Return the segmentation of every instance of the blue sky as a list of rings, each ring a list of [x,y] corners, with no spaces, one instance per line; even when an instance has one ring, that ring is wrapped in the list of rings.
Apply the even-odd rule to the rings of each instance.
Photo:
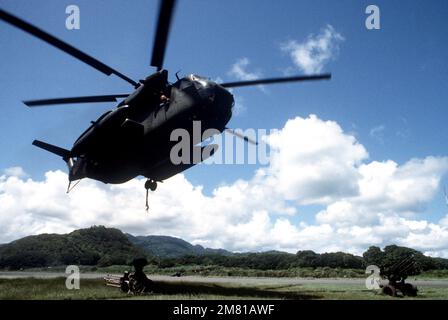
[[[264,92],[258,88],[243,88],[233,91],[245,110],[232,119],[229,126],[236,128],[282,128],[287,120],[314,114],[320,119],[335,121],[347,133],[355,136],[369,153],[369,161],[392,160],[401,165],[413,158],[424,158],[428,156],[446,157],[448,82],[448,45],[446,40],[448,5],[447,1],[373,1],[381,10],[381,30],[366,30],[364,23],[367,16],[364,11],[371,1],[271,1],[180,1],[177,9],[164,66],[171,72],[170,79],[174,81],[174,72],[181,70],[181,74],[195,73],[215,79],[237,80],[228,70],[242,57],[250,61],[247,69],[264,77],[281,76],[288,70],[298,74],[303,73],[280,47],[291,40],[302,42],[318,34],[330,24],[344,39],[330,61],[324,65],[323,71],[333,73],[331,82],[306,83],[269,86]],[[68,148],[89,123],[114,105],[109,103],[92,105],[64,106],[27,109],[20,100],[67,96],[124,93],[133,89],[117,77],[104,75],[33,37],[0,21],[1,103],[3,112],[0,121],[0,170],[20,165],[33,180],[42,180],[46,171],[58,169],[65,170],[65,164],[56,157],[42,152],[30,144],[36,138]],[[43,1],[1,0],[1,7],[68,42],[134,79],[141,79],[155,71],[149,65],[157,7],[157,1],[121,1],[47,0]],[[251,165],[236,166],[198,166],[188,171],[185,176],[194,185],[203,185],[205,194],[210,194],[217,186],[234,183],[236,179],[250,179],[258,167]],[[427,204],[423,217],[430,222],[437,222],[445,216],[446,208],[441,188]],[[81,30],[65,29],[65,7],[70,4],[78,5],[81,12]],[[313,221],[318,206],[303,207],[304,215],[290,219],[296,223]]]

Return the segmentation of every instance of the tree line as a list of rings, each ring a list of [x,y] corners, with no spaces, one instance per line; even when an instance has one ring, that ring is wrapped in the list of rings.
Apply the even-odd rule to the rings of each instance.
[[[151,263],[163,268],[190,265],[214,265],[231,268],[242,268],[264,270],[284,270],[292,268],[316,268],[323,267],[349,269],[364,269],[369,265],[373,264],[383,268],[389,268],[398,264],[405,259],[411,256],[415,259],[415,270],[422,271],[448,269],[448,259],[427,257],[414,249],[392,245],[384,248],[384,251],[378,247],[372,246],[365,252],[362,257],[342,252],[328,253],[319,254],[309,250],[305,251],[299,251],[295,254],[274,251],[259,253],[240,253],[229,255],[212,254],[200,255],[188,255],[178,258],[152,258]]]

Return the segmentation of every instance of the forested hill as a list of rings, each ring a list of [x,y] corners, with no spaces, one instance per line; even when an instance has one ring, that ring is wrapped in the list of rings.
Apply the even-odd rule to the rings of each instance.
[[[75,264],[80,265],[98,265],[103,266],[117,264],[128,264],[135,256],[144,256],[145,254],[143,250],[135,246],[120,230],[116,229],[101,227],[91,227],[91,228],[76,230],[68,234],[44,234],[33,236],[29,236],[0,246],[0,268],[10,268],[15,269],[31,267],[38,267]]]
[[[155,257],[164,258],[178,258],[189,255],[198,256],[209,254],[218,254],[226,256],[232,254],[231,252],[221,249],[215,249],[205,248],[199,245],[193,245],[186,241],[178,238],[167,236],[134,236],[127,234],[129,240],[137,246],[142,248],[149,254]]]
[[[68,234],[44,234],[25,237],[7,244],[0,244],[0,268],[18,269],[22,268],[56,266],[73,264],[80,265],[95,265],[102,266],[130,264],[135,257],[147,256],[150,260],[154,257],[161,258],[179,258],[185,256],[198,256],[210,254],[231,255],[228,251],[220,249],[210,249],[197,245],[195,246],[181,239],[167,236],[135,236],[123,233],[117,229],[100,226],[94,226],[90,228],[76,230]]]

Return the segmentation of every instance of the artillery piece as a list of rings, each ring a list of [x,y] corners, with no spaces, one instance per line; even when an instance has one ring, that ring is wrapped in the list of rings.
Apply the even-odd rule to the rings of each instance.
[[[413,297],[417,296],[418,290],[416,286],[410,283],[405,282],[408,276],[412,275],[416,275],[420,273],[419,268],[415,259],[415,255],[411,254],[403,260],[390,264],[385,263],[380,270],[380,275],[388,281],[388,285],[380,285],[383,294],[389,295],[395,297],[400,293],[404,296],[408,296]]]
[[[143,271],[144,266],[148,264],[147,260],[144,258],[140,258],[138,259],[134,259],[133,264],[135,272],[131,273],[125,271],[122,277],[113,275],[108,275],[104,277],[107,286],[110,286],[119,288],[125,293],[136,295],[137,294],[149,293],[152,291],[153,283],[146,275]]]

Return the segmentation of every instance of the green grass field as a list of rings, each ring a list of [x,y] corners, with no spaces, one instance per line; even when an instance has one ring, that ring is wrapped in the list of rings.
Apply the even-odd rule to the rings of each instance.
[[[366,276],[364,269],[350,269],[323,267],[311,268],[299,267],[282,270],[262,270],[246,268],[228,267],[224,267],[213,265],[190,265],[161,268],[154,265],[149,265],[144,268],[145,274],[170,275],[177,273],[188,276],[201,276],[206,277],[210,276],[225,277],[231,276],[234,277],[259,277],[292,278],[296,277],[303,278],[355,278],[364,279]],[[114,265],[106,267],[86,266],[80,266],[81,273],[101,273],[122,274],[124,270],[132,270],[133,268],[127,265]],[[415,278],[422,279],[448,279],[448,270],[431,270],[422,273]],[[51,272],[65,272],[66,265],[48,268],[29,268],[22,271]],[[6,272],[9,270],[2,270]]]
[[[155,288],[154,293],[137,296],[132,296],[122,293],[119,289],[105,286],[102,279],[82,279],[80,290],[68,290],[65,286],[65,278],[41,279],[27,278],[19,279],[0,279],[0,299],[48,299],[52,300],[67,299],[175,299],[205,299],[214,300],[237,299],[292,299],[296,300],[311,299],[348,299],[363,300],[376,299],[401,300],[410,298],[391,298],[367,289],[361,285],[312,284],[296,285],[274,284],[267,285],[262,283],[249,286],[200,282],[185,282],[181,281],[171,282],[155,281]],[[419,288],[419,295],[416,299],[448,299],[448,288],[434,288],[426,287]]]

